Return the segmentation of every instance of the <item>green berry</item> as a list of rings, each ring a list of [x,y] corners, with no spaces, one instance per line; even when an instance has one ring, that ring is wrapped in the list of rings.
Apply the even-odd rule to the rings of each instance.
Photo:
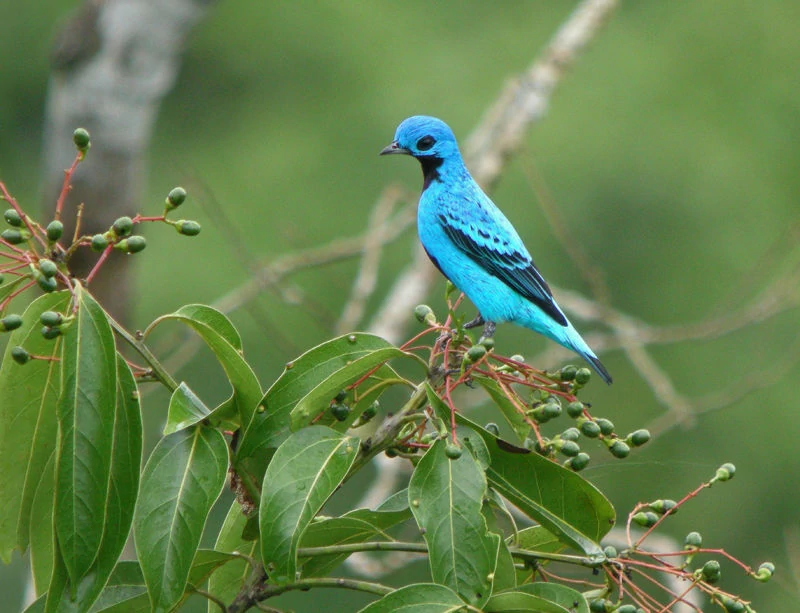
[[[609,559],[613,559],[618,557],[618,552],[616,548],[612,546],[609,545],[604,548],[604,555]]]
[[[775,565],[769,562],[765,562],[760,565],[758,569],[754,575],[754,578],[761,582],[765,582],[769,580],[773,575],[775,571]]]
[[[127,253],[132,254],[137,253],[145,249],[146,245],[146,241],[145,237],[138,235],[133,235],[126,239],[127,243]]]
[[[12,348],[11,352],[11,356],[14,361],[20,364],[26,364],[30,359],[30,354],[22,347],[17,346]]]
[[[50,327],[55,327],[61,325],[63,322],[63,314],[53,311],[44,311],[40,316],[40,320],[43,325]]]
[[[12,331],[18,328],[22,325],[23,321],[21,316],[14,314],[10,314],[0,320],[0,332]]]
[[[641,429],[633,432],[625,439],[628,440],[632,446],[637,447],[641,446],[645,444],[650,440],[651,436],[649,431],[645,429]]]
[[[34,274],[34,278],[36,279],[37,283],[42,290],[48,293],[57,290],[57,282],[55,278],[51,277],[47,277],[41,274],[37,269]]]
[[[12,208],[5,211],[4,216],[5,221],[11,226],[18,228],[23,226],[23,221],[19,213],[14,209]]]
[[[719,562],[716,560],[710,560],[705,563],[701,570],[701,575],[704,581],[710,584],[717,583],[721,576],[721,568]]]
[[[649,504],[649,507],[654,511],[662,515],[669,514],[674,514],[677,510],[677,503],[673,500],[668,499],[664,500],[659,499]]]
[[[24,236],[22,231],[14,229],[5,229],[0,235],[4,241],[12,245],[17,245],[25,241],[26,237]]]
[[[54,277],[58,271],[56,264],[52,261],[45,258],[39,259],[39,268],[45,277]]]
[[[735,474],[736,469],[734,465],[730,463],[725,463],[717,469],[715,479],[719,481],[727,481],[733,478]]]
[[[560,451],[563,455],[570,457],[576,457],[580,452],[580,446],[576,442],[567,440],[569,441],[565,441],[561,444]]]
[[[597,418],[595,421],[600,428],[600,432],[605,436],[611,435],[614,431],[614,424],[610,420],[602,418]]]
[[[474,345],[466,352],[465,357],[465,361],[469,363],[473,363],[478,361],[484,357],[487,352],[486,348],[482,345]]]
[[[611,603],[604,599],[598,599],[591,601],[589,608],[591,613],[607,613],[609,610],[606,604],[610,605]]]
[[[574,380],[577,374],[577,368],[572,365],[566,365],[561,369],[560,374],[560,379],[563,381],[570,381]]]
[[[73,141],[76,147],[80,151],[85,152],[90,146],[90,134],[86,129],[82,128],[77,128],[73,133]]]
[[[500,433],[500,429],[496,423],[490,422],[485,425],[484,428],[486,430],[496,437],[499,437]]]
[[[576,383],[581,385],[585,385],[590,380],[591,376],[591,372],[588,368],[580,368],[576,370],[575,379]]]
[[[462,450],[459,446],[449,442],[446,446],[445,453],[447,457],[452,460],[460,458],[462,454]]]
[[[180,220],[175,223],[175,227],[178,232],[183,235],[190,236],[195,236],[199,234],[201,230],[200,224],[195,221],[189,220]]]
[[[386,457],[393,458],[397,457],[398,453],[396,449],[392,448],[388,448],[390,449],[386,449],[385,453]]]
[[[45,326],[41,328],[41,333],[44,338],[48,340],[56,339],[61,333],[61,327],[53,327]]]
[[[487,351],[491,351],[495,346],[495,342],[494,337],[489,337],[481,336],[478,342],[478,344],[484,347]]]
[[[576,472],[583,470],[588,464],[590,460],[590,456],[584,452],[579,452],[575,457],[571,458],[567,461],[566,466]]]
[[[335,402],[340,403],[344,402],[344,401],[347,397],[347,391],[343,389],[338,392],[334,399]]]
[[[131,218],[126,216],[123,216],[114,221],[112,228],[114,232],[117,236],[122,237],[128,236],[131,232],[133,228],[133,222]]]
[[[621,606],[615,610],[615,613],[637,613],[637,607],[634,605],[630,604],[626,604]]]
[[[610,447],[610,451],[615,457],[621,459],[625,458],[629,455],[630,451],[630,447],[624,442],[618,439],[613,442]]]
[[[181,187],[174,187],[169,193],[166,199],[166,205],[169,210],[176,208],[182,204],[185,200],[187,196],[187,193],[185,189]]]
[[[632,518],[633,522],[643,527],[649,528],[656,524],[659,520],[659,516],[655,513],[651,512],[639,512],[634,514]]]
[[[333,416],[336,420],[341,422],[347,419],[351,411],[349,406],[342,404],[337,403],[332,405],[330,410]]]
[[[576,401],[572,401],[567,406],[567,412],[570,417],[575,418],[579,417],[583,415],[584,407],[583,403]]]
[[[562,440],[573,441],[577,441],[580,436],[580,431],[576,428],[572,427],[564,431],[560,436]]]
[[[63,232],[63,223],[57,220],[54,220],[47,225],[46,231],[49,242],[54,242],[58,241],[61,237]]]
[[[548,402],[543,405],[542,410],[543,414],[548,420],[556,418],[560,416],[562,412],[561,406],[555,402]]]
[[[429,306],[424,304],[420,304],[415,307],[414,311],[414,315],[420,323],[428,323],[429,325],[435,323],[435,315],[433,311]]]
[[[702,545],[702,537],[699,532],[693,531],[688,534],[685,538],[684,543],[687,549],[699,549]]]
[[[362,416],[362,420],[369,420],[375,417],[380,406],[378,401],[376,400],[363,411]]]
[[[601,431],[600,427],[595,421],[588,420],[580,425],[580,430],[582,434],[588,438],[596,438],[600,435]]]
[[[524,363],[525,359],[523,358],[525,357],[520,354],[515,354],[510,357],[510,360],[520,363]]]
[[[721,604],[727,613],[745,613],[747,609],[745,605],[742,602],[734,600],[727,596],[724,596],[721,600]]]
[[[97,252],[101,252],[106,249],[108,245],[108,241],[106,237],[102,234],[95,234],[91,240],[91,249]]]

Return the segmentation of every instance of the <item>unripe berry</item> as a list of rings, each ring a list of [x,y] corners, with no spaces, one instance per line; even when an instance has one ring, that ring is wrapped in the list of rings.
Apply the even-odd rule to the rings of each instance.
[[[610,610],[607,607],[607,602],[609,606],[611,603],[604,599],[597,599],[592,601],[591,602],[589,608],[591,613],[606,613]]]
[[[385,453],[386,457],[391,458],[396,458],[398,454],[397,450],[393,448],[388,448],[390,449],[386,449]]]
[[[5,211],[4,216],[5,221],[11,226],[18,228],[23,226],[23,221],[19,213],[14,209],[12,208]]]
[[[462,454],[462,449],[458,446],[452,443],[447,443],[445,451],[446,456],[450,459],[453,460],[460,458]]]
[[[736,469],[734,465],[730,463],[725,463],[717,469],[715,478],[719,481],[727,481],[733,478],[735,474]]]
[[[588,368],[580,368],[576,371],[575,378],[576,383],[581,385],[585,385],[590,380],[591,376],[591,372]]]
[[[3,240],[12,245],[17,245],[27,240],[22,231],[14,229],[5,229],[0,235]]]
[[[515,354],[511,356],[510,355],[510,360],[521,363],[524,363],[524,358],[525,357],[520,354]]]
[[[579,440],[580,435],[580,431],[576,428],[572,427],[564,431],[560,436],[562,440],[575,441]]]
[[[659,518],[658,514],[651,512],[639,512],[634,514],[632,518],[633,522],[643,527],[649,528],[656,524]]]
[[[699,549],[702,545],[702,537],[699,532],[693,531],[688,534],[685,538],[684,543],[687,549]]]
[[[710,584],[717,583],[721,576],[721,568],[719,562],[715,560],[710,560],[705,563],[700,572],[703,580]]]
[[[611,444],[610,448],[611,454],[620,459],[626,458],[630,452],[630,447],[624,442],[618,439]]]
[[[26,364],[30,359],[30,354],[23,348],[18,346],[11,349],[11,356],[14,361],[20,364]]]
[[[129,235],[133,228],[133,223],[131,217],[123,216],[114,221],[112,228],[116,235],[120,237],[124,237]]]
[[[499,437],[500,433],[500,430],[497,424],[493,422],[488,422],[484,427],[484,429],[491,433],[494,437]]]
[[[48,293],[57,290],[57,282],[55,278],[51,277],[47,277],[42,274],[39,270],[34,270],[33,275],[37,283],[42,290]]]
[[[189,220],[180,220],[175,223],[175,227],[178,232],[183,235],[190,236],[195,236],[199,234],[201,230],[200,224],[195,221]]]
[[[61,237],[63,232],[63,223],[57,220],[54,220],[48,224],[46,230],[47,236],[49,241],[54,242],[58,241]]]
[[[106,237],[102,234],[95,234],[91,240],[91,249],[97,252],[101,252],[106,249],[108,245],[108,241]]]
[[[41,328],[41,333],[44,338],[48,340],[56,339],[61,333],[61,327],[53,327],[45,326]]]
[[[40,320],[43,325],[50,327],[55,327],[61,325],[63,322],[63,316],[61,313],[53,311],[44,311],[40,316]]]
[[[168,211],[178,207],[185,201],[187,194],[186,190],[181,187],[174,187],[169,193],[165,201]]]
[[[487,352],[486,348],[482,345],[474,345],[467,351],[464,357],[465,362],[469,363],[473,363],[478,361],[485,356]]]
[[[351,410],[349,406],[342,404],[337,403],[332,405],[330,409],[333,416],[337,421],[345,421],[349,415]]]
[[[626,440],[628,440],[632,446],[637,447],[641,446],[645,444],[650,440],[651,436],[649,431],[645,429],[641,429],[633,432],[634,433],[629,434]]]
[[[575,379],[577,372],[577,368],[572,365],[566,365],[561,369],[560,374],[560,379],[563,381],[570,381]]]
[[[573,458],[569,459],[569,466],[573,471],[578,472],[584,469],[588,464],[590,460],[590,455],[584,452],[580,452]]]
[[[618,554],[618,552],[616,548],[612,546],[609,545],[604,548],[604,554],[608,559],[612,559],[617,558]]]
[[[576,401],[572,401],[567,406],[567,412],[570,417],[575,418],[579,417],[583,414],[584,406],[582,402]]]
[[[765,582],[770,580],[775,571],[775,565],[769,562],[765,562],[760,565],[758,569],[754,575],[754,578],[761,582]]]
[[[548,402],[543,405],[542,410],[544,415],[548,420],[556,418],[560,416],[562,412],[561,406],[555,402]]]
[[[18,328],[22,325],[23,321],[19,315],[15,314],[10,314],[0,320],[0,332],[12,331]]]
[[[380,406],[378,401],[376,400],[363,411],[362,416],[362,420],[369,420],[375,417]]]
[[[581,433],[588,438],[597,438],[600,434],[601,430],[599,425],[595,421],[588,420],[581,424],[580,429]]]
[[[342,403],[347,397],[347,391],[343,389],[338,392],[334,399],[336,403]]]
[[[146,245],[146,241],[145,237],[138,235],[134,235],[126,239],[127,243],[127,253],[132,254],[137,253],[145,249]]]
[[[630,604],[626,604],[621,606],[615,610],[615,613],[637,613],[637,607],[634,605]]]
[[[725,596],[721,599],[721,603],[724,609],[728,613],[745,613],[747,609],[745,605],[742,602],[734,600],[727,596]]]
[[[90,134],[86,129],[82,128],[77,128],[73,133],[73,141],[76,147],[80,151],[85,152],[90,146]]]
[[[595,421],[600,428],[600,432],[605,436],[611,435],[614,431],[614,424],[610,420],[603,418],[597,418]]]
[[[673,514],[677,512],[677,503],[673,500],[666,499],[665,501],[660,499],[650,503],[649,507],[654,511],[662,515],[669,514],[667,513]]]
[[[421,323],[426,323],[432,325],[435,321],[435,315],[433,311],[429,306],[424,304],[420,304],[415,307],[414,311],[414,315],[417,320]]]
[[[580,447],[575,441],[563,441],[560,447],[560,452],[564,455],[570,457],[576,457],[580,451]]]
[[[39,267],[42,273],[47,277],[54,277],[58,271],[56,264],[52,261],[45,258],[39,259]]]
[[[495,342],[494,337],[489,337],[481,336],[478,342],[478,344],[484,347],[487,351],[491,351],[495,346]]]

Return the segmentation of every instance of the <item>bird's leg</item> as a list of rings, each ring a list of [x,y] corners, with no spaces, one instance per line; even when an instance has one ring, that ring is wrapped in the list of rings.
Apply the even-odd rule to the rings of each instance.
[[[493,338],[495,333],[496,327],[495,322],[486,320],[484,325],[483,336],[485,338]],[[484,323],[482,319],[481,323]]]
[[[477,327],[486,323],[482,316],[479,313],[474,319],[464,324],[463,327],[465,329],[469,329]]]

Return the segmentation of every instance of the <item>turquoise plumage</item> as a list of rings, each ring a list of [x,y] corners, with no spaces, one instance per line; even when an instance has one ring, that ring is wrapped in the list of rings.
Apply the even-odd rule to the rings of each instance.
[[[418,209],[418,231],[421,242],[431,260],[442,273],[473,302],[480,314],[469,326],[486,324],[484,335],[493,336],[495,323],[511,322],[531,329],[580,354],[607,383],[611,383],[611,376],[556,303],[548,285],[537,269],[528,251],[513,226],[473,179],[465,166],[452,130],[442,120],[425,116],[414,116],[403,121],[397,129],[394,140],[381,154],[409,154],[421,163],[423,174],[423,186]]]

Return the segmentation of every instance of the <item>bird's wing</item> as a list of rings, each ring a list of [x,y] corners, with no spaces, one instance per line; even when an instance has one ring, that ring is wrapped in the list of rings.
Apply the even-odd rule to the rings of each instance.
[[[499,220],[490,218],[483,209],[483,218],[470,221],[464,219],[454,211],[445,209],[439,213],[439,220],[445,233],[455,245],[480,266],[536,305],[562,326],[568,326],[567,320],[554,301],[551,290],[546,282],[535,266],[532,259],[509,222],[503,217]]]

